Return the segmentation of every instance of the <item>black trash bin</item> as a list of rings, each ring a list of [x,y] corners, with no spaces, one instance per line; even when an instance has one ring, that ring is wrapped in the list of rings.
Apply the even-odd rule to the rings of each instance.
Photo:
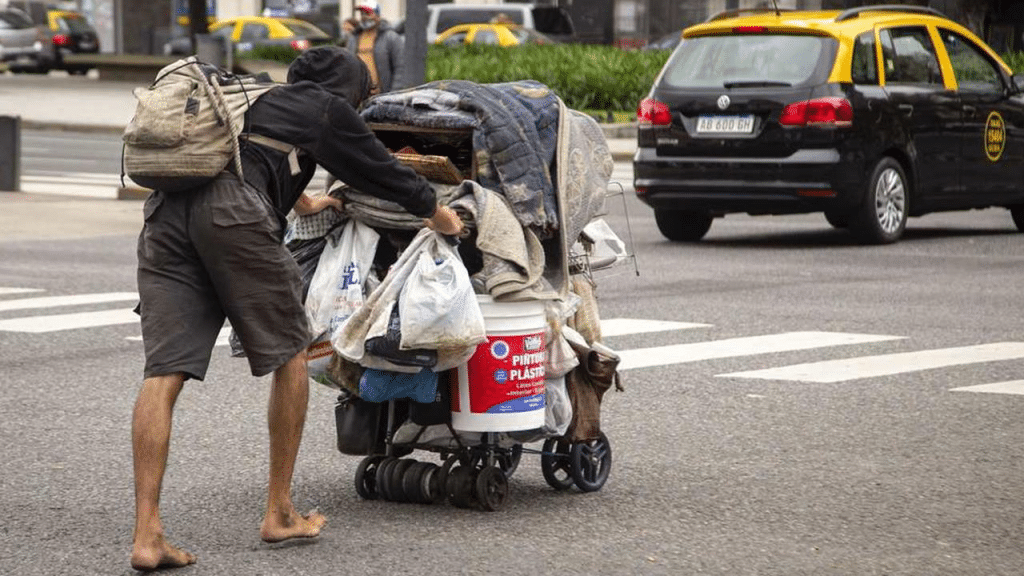
[[[20,191],[20,127],[21,121],[20,116],[8,116],[0,115],[0,191]]]

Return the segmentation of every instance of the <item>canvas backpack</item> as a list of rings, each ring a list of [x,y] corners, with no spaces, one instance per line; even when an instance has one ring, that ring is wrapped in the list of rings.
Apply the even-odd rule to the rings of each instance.
[[[123,133],[122,177],[126,174],[139,186],[173,193],[195,188],[217,177],[233,161],[235,174],[243,181],[239,139],[246,139],[288,153],[293,174],[298,172],[296,149],[288,144],[255,134],[242,133],[245,112],[261,96],[277,86],[266,76],[249,76],[233,75],[189,56],[163,68],[148,88],[136,88],[133,92],[137,100],[136,112]]]

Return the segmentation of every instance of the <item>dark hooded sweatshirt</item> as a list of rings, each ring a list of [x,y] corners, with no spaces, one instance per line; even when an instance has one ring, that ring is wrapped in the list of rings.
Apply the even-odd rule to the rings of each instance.
[[[245,130],[293,145],[303,152],[299,157],[300,174],[292,175],[287,154],[264,146],[243,142],[242,158],[245,180],[257,189],[266,193],[282,222],[314,175],[318,163],[340,180],[364,193],[395,202],[416,216],[431,217],[436,207],[435,193],[426,181],[394,158],[370,130],[356,111],[356,107],[369,92],[370,78],[365,65],[354,55],[338,47],[321,47],[306,51],[293,62],[288,71],[288,83],[271,90],[259,98],[247,112]]]

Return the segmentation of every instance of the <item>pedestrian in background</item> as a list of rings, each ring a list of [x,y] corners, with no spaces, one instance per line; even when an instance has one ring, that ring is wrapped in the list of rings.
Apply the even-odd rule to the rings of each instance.
[[[360,25],[355,31],[347,47],[351,51],[355,52],[370,70],[372,80],[375,88],[371,94],[387,92],[405,87],[404,37],[400,34],[385,20],[381,18],[379,3],[375,0],[363,0],[355,7],[360,16]]]
[[[341,33],[339,37],[338,46],[349,48],[354,44],[354,32],[359,28],[361,24],[360,20],[354,17],[351,17],[344,20],[341,25]]]

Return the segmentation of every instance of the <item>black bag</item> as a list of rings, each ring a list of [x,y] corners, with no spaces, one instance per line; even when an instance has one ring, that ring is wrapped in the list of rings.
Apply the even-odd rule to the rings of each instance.
[[[352,394],[343,393],[338,399],[335,409],[338,449],[341,453],[351,455],[368,455],[377,452],[383,452],[384,440],[383,433],[386,427],[386,411],[387,403],[379,403],[367,402]]]

